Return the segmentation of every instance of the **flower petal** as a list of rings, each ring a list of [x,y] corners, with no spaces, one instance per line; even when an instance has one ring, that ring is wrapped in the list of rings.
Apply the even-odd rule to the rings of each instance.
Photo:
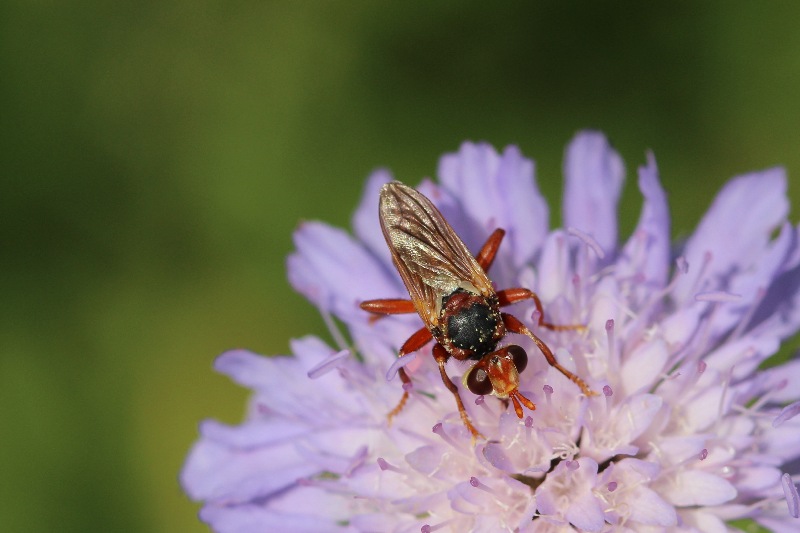
[[[761,517],[761,516],[754,518],[758,523],[772,533],[796,533],[798,530],[798,526],[797,519],[792,517],[787,512],[786,516],[776,517],[778,516]],[[786,513],[785,506],[782,512]]]
[[[564,227],[573,227],[593,237],[607,255],[613,253],[617,247],[617,206],[625,174],[624,165],[619,155],[611,147],[607,139],[603,134],[593,131],[586,131],[577,134],[568,146],[565,158]]]
[[[694,526],[693,531],[701,531],[704,533],[728,533],[730,530],[723,521],[719,517],[712,513],[701,510],[693,510],[685,514],[687,515],[685,519],[688,525]]]
[[[569,263],[569,248],[567,244],[567,234],[557,229],[548,236],[542,248],[538,271],[539,281],[534,289],[543,302],[549,302],[566,293],[570,281],[567,274]]]
[[[777,237],[765,245],[762,251],[754,250],[751,264],[746,266],[744,272],[731,271],[726,291],[737,296],[732,302],[718,306],[713,318],[711,334],[724,335],[732,326],[741,331],[753,330],[762,321],[767,320],[780,309],[786,309],[798,292],[798,284],[800,275],[794,274],[798,279],[792,283],[792,275],[783,272],[792,253],[797,246],[797,234],[792,224],[784,223]],[[776,287],[780,287],[780,296],[776,292]]]
[[[501,443],[497,442],[489,442],[484,447],[482,451],[483,455],[491,465],[500,470],[511,473],[516,473],[519,469],[511,460],[507,455]]]
[[[731,342],[727,342],[717,349],[712,351],[703,360],[710,368],[725,372],[733,368],[733,376],[739,380],[753,374],[753,370],[767,358],[772,355],[778,350],[780,343],[777,338],[764,336],[759,337],[749,336],[744,336]]]
[[[214,531],[221,533],[262,533],[266,531],[288,531],[299,533],[316,533],[322,531],[347,531],[337,524],[331,516],[318,516],[308,513],[308,508],[296,513],[281,513],[256,505],[244,505],[233,507],[221,507],[208,505],[200,511],[200,518],[211,526]]]
[[[295,360],[282,357],[276,357],[268,358],[246,350],[236,349],[224,353],[217,358],[214,363],[214,368],[219,372],[227,375],[240,385],[251,388],[268,388],[274,383],[275,375],[292,371],[288,367],[298,365]]]
[[[770,397],[773,401],[782,403],[793,402],[800,399],[800,360],[797,359],[769,369],[764,372],[763,377],[767,382],[767,388],[772,392]]]
[[[684,413],[682,423],[686,425],[686,429],[699,433],[706,431],[716,422],[720,419],[721,413],[727,412],[732,400],[726,393],[724,385],[720,384],[706,387],[696,397],[684,398],[681,406]],[[709,369],[703,375],[702,379],[711,382],[721,383],[722,379],[717,373]]]
[[[791,256],[787,259],[786,263],[781,265],[781,271],[776,273],[775,279],[773,279],[752,318],[749,327],[766,326],[778,336],[784,338],[795,333],[800,325],[800,247],[798,234],[800,231],[794,226],[790,232],[792,240],[790,247]],[[784,235],[788,231],[782,231],[780,236]]]
[[[383,185],[393,180],[391,173],[383,168],[373,172],[368,178],[359,204],[352,218],[353,231],[360,241],[364,243],[369,250],[383,261],[386,266],[391,266],[391,256],[381,229],[379,218],[379,194]]]
[[[623,363],[621,377],[624,393],[631,394],[651,388],[655,382],[662,374],[669,355],[666,345],[662,339],[657,339],[652,342],[640,345],[631,353]]]
[[[636,503],[630,507],[630,519],[637,522],[647,525],[668,527],[677,525],[677,515],[674,507],[663,499],[654,491],[644,486],[636,486],[628,498],[631,501]]]
[[[564,515],[568,521],[582,531],[592,532],[601,531],[605,522],[604,517],[603,509],[599,500],[588,492],[575,497]]]
[[[742,467],[737,470],[736,474],[736,478],[734,482],[738,491],[745,493],[759,493],[774,488],[779,482],[781,478],[781,473],[779,469],[775,467],[756,466],[754,467]]]
[[[188,458],[181,476],[182,484],[192,498],[200,500],[244,503],[278,493],[294,485],[298,479],[312,475],[320,469],[316,466],[307,462],[297,452],[291,443],[247,449],[231,448],[209,440],[202,440],[195,445]]]
[[[549,207],[539,190],[535,180],[534,162],[523,157],[516,146],[508,146],[503,153],[500,164],[498,186],[505,203],[501,211],[497,211],[500,215],[501,227],[506,228],[508,241],[514,258],[514,265],[519,267],[529,261],[539,249],[549,230]]]
[[[638,394],[627,399],[621,407],[615,418],[615,430],[629,442],[633,442],[648,429],[655,419],[657,414],[663,405],[663,399],[657,395],[651,394]]]
[[[797,401],[783,408],[779,415],[774,419],[772,423],[773,427],[777,427],[781,425],[791,419],[800,414],[800,401]]]
[[[443,186],[460,198],[465,211],[481,225],[486,234],[498,227],[505,229],[508,247],[513,255],[515,265],[519,266],[530,259],[541,244],[548,230],[549,209],[535,182],[533,161],[523,157],[517,147],[509,145],[500,156],[489,144],[464,143],[458,153],[445,155],[440,161],[438,174]]]
[[[670,218],[666,195],[660,183],[655,158],[652,153],[647,153],[647,165],[639,168],[639,188],[644,197],[644,203],[636,229],[624,247],[620,258],[617,263],[619,277],[644,276],[642,287],[662,287],[666,282],[670,264]]]
[[[797,459],[800,455],[800,419],[793,418],[774,428],[769,424],[771,429],[768,433],[769,437],[764,444],[763,453],[773,457],[783,459],[784,463]]]
[[[677,281],[674,293],[678,301],[687,301],[699,292],[715,290],[726,290],[731,274],[747,272],[764,252],[770,239],[771,232],[780,226],[788,214],[788,201],[786,197],[786,178],[784,169],[777,168],[738,177],[727,184],[716,197],[711,207],[686,245],[684,255],[689,264],[689,272]]]
[[[681,470],[674,477],[674,482],[663,486],[662,494],[670,501],[677,506],[710,506],[724,504],[737,496],[737,489],[729,482],[723,478],[707,472],[695,470]]]
[[[788,473],[784,473],[781,478],[781,483],[787,503],[790,515],[794,518],[800,517],[800,497],[791,477]]]
[[[360,301],[378,297],[403,297],[407,294],[401,287],[399,275],[391,273],[351,237],[341,230],[316,222],[306,222],[293,234],[297,251],[288,257],[287,266],[289,280],[293,287],[321,309],[333,313],[346,322],[363,322],[367,318],[366,313],[357,306]]]

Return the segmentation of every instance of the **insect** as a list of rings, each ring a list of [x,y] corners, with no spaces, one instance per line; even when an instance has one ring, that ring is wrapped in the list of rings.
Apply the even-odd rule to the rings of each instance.
[[[399,350],[398,357],[420,350],[430,341],[435,340],[432,352],[444,384],[454,395],[461,419],[474,438],[481,436],[470,420],[458,390],[445,371],[445,365],[449,358],[478,361],[463,375],[463,384],[475,395],[492,394],[505,401],[511,400],[517,417],[523,418],[523,405],[533,411],[536,405],[519,391],[519,373],[525,369],[528,359],[525,349],[517,345],[497,346],[508,332],[526,335],[532,339],[549,363],[581,388],[585,395],[596,395],[582,379],[559,364],[549,347],[514,316],[500,311],[502,307],[527,299],[532,299],[539,313],[539,326],[553,330],[580,329],[584,326],[558,326],[545,321],[541,302],[534,292],[524,288],[513,288],[496,291],[486,273],[492,264],[505,233],[503,229],[496,229],[474,257],[431,201],[419,192],[399,182],[392,182],[384,185],[380,192],[379,209],[380,223],[394,263],[412,299],[378,299],[361,302],[360,308],[377,315],[418,313],[425,325],[409,337]],[[410,396],[405,386],[399,404],[388,414],[389,421],[401,411]],[[412,381],[403,367],[397,372],[405,385]]]

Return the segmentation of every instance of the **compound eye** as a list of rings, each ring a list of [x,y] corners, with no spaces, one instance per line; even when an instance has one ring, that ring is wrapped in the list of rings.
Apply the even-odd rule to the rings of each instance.
[[[486,371],[485,370],[482,365],[475,365],[469,372],[466,381],[467,388],[473,393],[477,395],[487,395],[491,394],[493,390],[493,386]]]
[[[526,367],[528,362],[528,358],[526,353],[524,349],[519,346],[515,345],[508,345],[506,350],[516,368],[518,373],[521,373]]]

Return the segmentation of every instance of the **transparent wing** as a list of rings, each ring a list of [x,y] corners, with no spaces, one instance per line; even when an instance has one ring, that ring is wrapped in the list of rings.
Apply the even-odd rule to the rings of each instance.
[[[399,182],[392,182],[383,186],[380,195],[380,216],[382,229],[396,266],[406,286],[417,311],[429,327],[437,325],[442,298],[459,288],[488,297],[493,296],[495,292],[488,277],[464,244],[431,201],[419,192]]]

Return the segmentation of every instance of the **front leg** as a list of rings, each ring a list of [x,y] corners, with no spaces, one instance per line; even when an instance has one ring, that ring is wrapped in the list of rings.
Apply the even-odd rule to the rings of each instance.
[[[462,421],[472,435],[473,439],[473,443],[476,438],[485,438],[473,425],[467,413],[459,393],[458,388],[450,379],[445,370],[445,365],[450,356],[442,345],[438,343],[433,347],[433,355],[438,365],[441,377],[443,382],[448,389],[454,395]]]
[[[555,368],[571,381],[578,385],[586,396],[595,396],[599,393],[593,392],[586,382],[578,376],[559,364],[549,347],[540,339],[535,335],[517,318],[507,313],[501,313],[502,318],[506,328],[509,332],[526,335],[532,339],[545,357],[548,363]]]
[[[421,328],[409,337],[401,347],[398,353],[398,357],[420,350],[426,344],[432,340],[432,335],[427,328]],[[397,405],[388,413],[387,417],[389,425],[391,425],[392,420],[404,407],[409,397],[408,387],[404,385],[411,385],[411,380],[403,367],[397,371],[404,386],[403,394]]]
[[[587,328],[583,325],[556,325],[546,321],[542,304],[538,296],[533,292],[524,288],[511,288],[503,290],[497,292],[497,294],[500,306],[506,306],[528,299],[532,299],[539,314],[538,326],[546,328],[554,331],[575,330],[584,330]]]
[[[491,266],[495,258],[497,252],[505,234],[503,229],[497,228],[490,236],[484,244],[478,254],[475,256],[477,261],[483,270],[487,272]]]

